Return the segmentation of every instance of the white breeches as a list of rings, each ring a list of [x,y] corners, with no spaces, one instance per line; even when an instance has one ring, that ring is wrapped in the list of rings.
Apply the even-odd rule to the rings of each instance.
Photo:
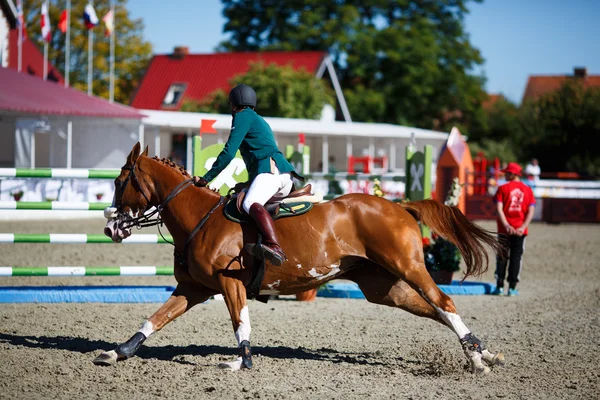
[[[264,205],[271,197],[275,196],[283,198],[289,194],[292,188],[293,183],[289,173],[280,174],[277,168],[274,168],[274,173],[263,173],[258,175],[252,182],[243,202],[243,208],[248,213],[252,204],[257,203]]]

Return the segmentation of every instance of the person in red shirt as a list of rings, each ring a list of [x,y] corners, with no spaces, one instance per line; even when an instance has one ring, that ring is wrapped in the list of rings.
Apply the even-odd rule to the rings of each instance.
[[[497,204],[497,224],[499,241],[505,248],[508,259],[498,254],[495,274],[497,282],[497,287],[493,294],[500,295],[504,294],[504,282],[506,275],[506,268],[508,263],[508,279],[509,286],[508,295],[513,296],[517,294],[516,286],[519,281],[526,236],[528,232],[528,227],[533,217],[535,204],[533,192],[529,186],[520,181],[522,169],[517,163],[511,162],[503,170],[507,183],[499,187],[495,195],[495,200]]]

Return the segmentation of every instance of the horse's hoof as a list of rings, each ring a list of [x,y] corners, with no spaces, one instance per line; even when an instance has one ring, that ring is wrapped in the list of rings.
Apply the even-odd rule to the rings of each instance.
[[[118,358],[116,351],[112,350],[111,351],[105,352],[104,352],[94,359],[93,362],[96,365],[105,366],[109,366],[113,365],[117,362]]]
[[[490,352],[487,349],[482,351],[482,359],[490,366],[504,366],[505,364],[505,358],[503,353],[500,353],[494,354]]]

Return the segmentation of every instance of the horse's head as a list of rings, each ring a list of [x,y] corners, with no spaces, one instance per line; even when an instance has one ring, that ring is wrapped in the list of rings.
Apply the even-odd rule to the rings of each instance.
[[[131,235],[132,220],[142,215],[150,205],[150,201],[152,193],[148,188],[147,173],[140,168],[141,160],[140,156],[148,156],[148,146],[141,155],[140,152],[141,147],[139,141],[133,148],[127,158],[126,164],[122,167],[120,175],[115,180],[115,190],[112,205],[104,210],[104,214],[108,221],[104,230],[105,235],[109,237],[116,242],[120,242]]]

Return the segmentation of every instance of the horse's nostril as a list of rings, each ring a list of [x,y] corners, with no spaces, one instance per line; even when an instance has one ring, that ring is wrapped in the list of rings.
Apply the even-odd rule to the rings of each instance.
[[[112,238],[112,230],[110,228],[106,227],[105,226],[104,231],[105,236]]]

